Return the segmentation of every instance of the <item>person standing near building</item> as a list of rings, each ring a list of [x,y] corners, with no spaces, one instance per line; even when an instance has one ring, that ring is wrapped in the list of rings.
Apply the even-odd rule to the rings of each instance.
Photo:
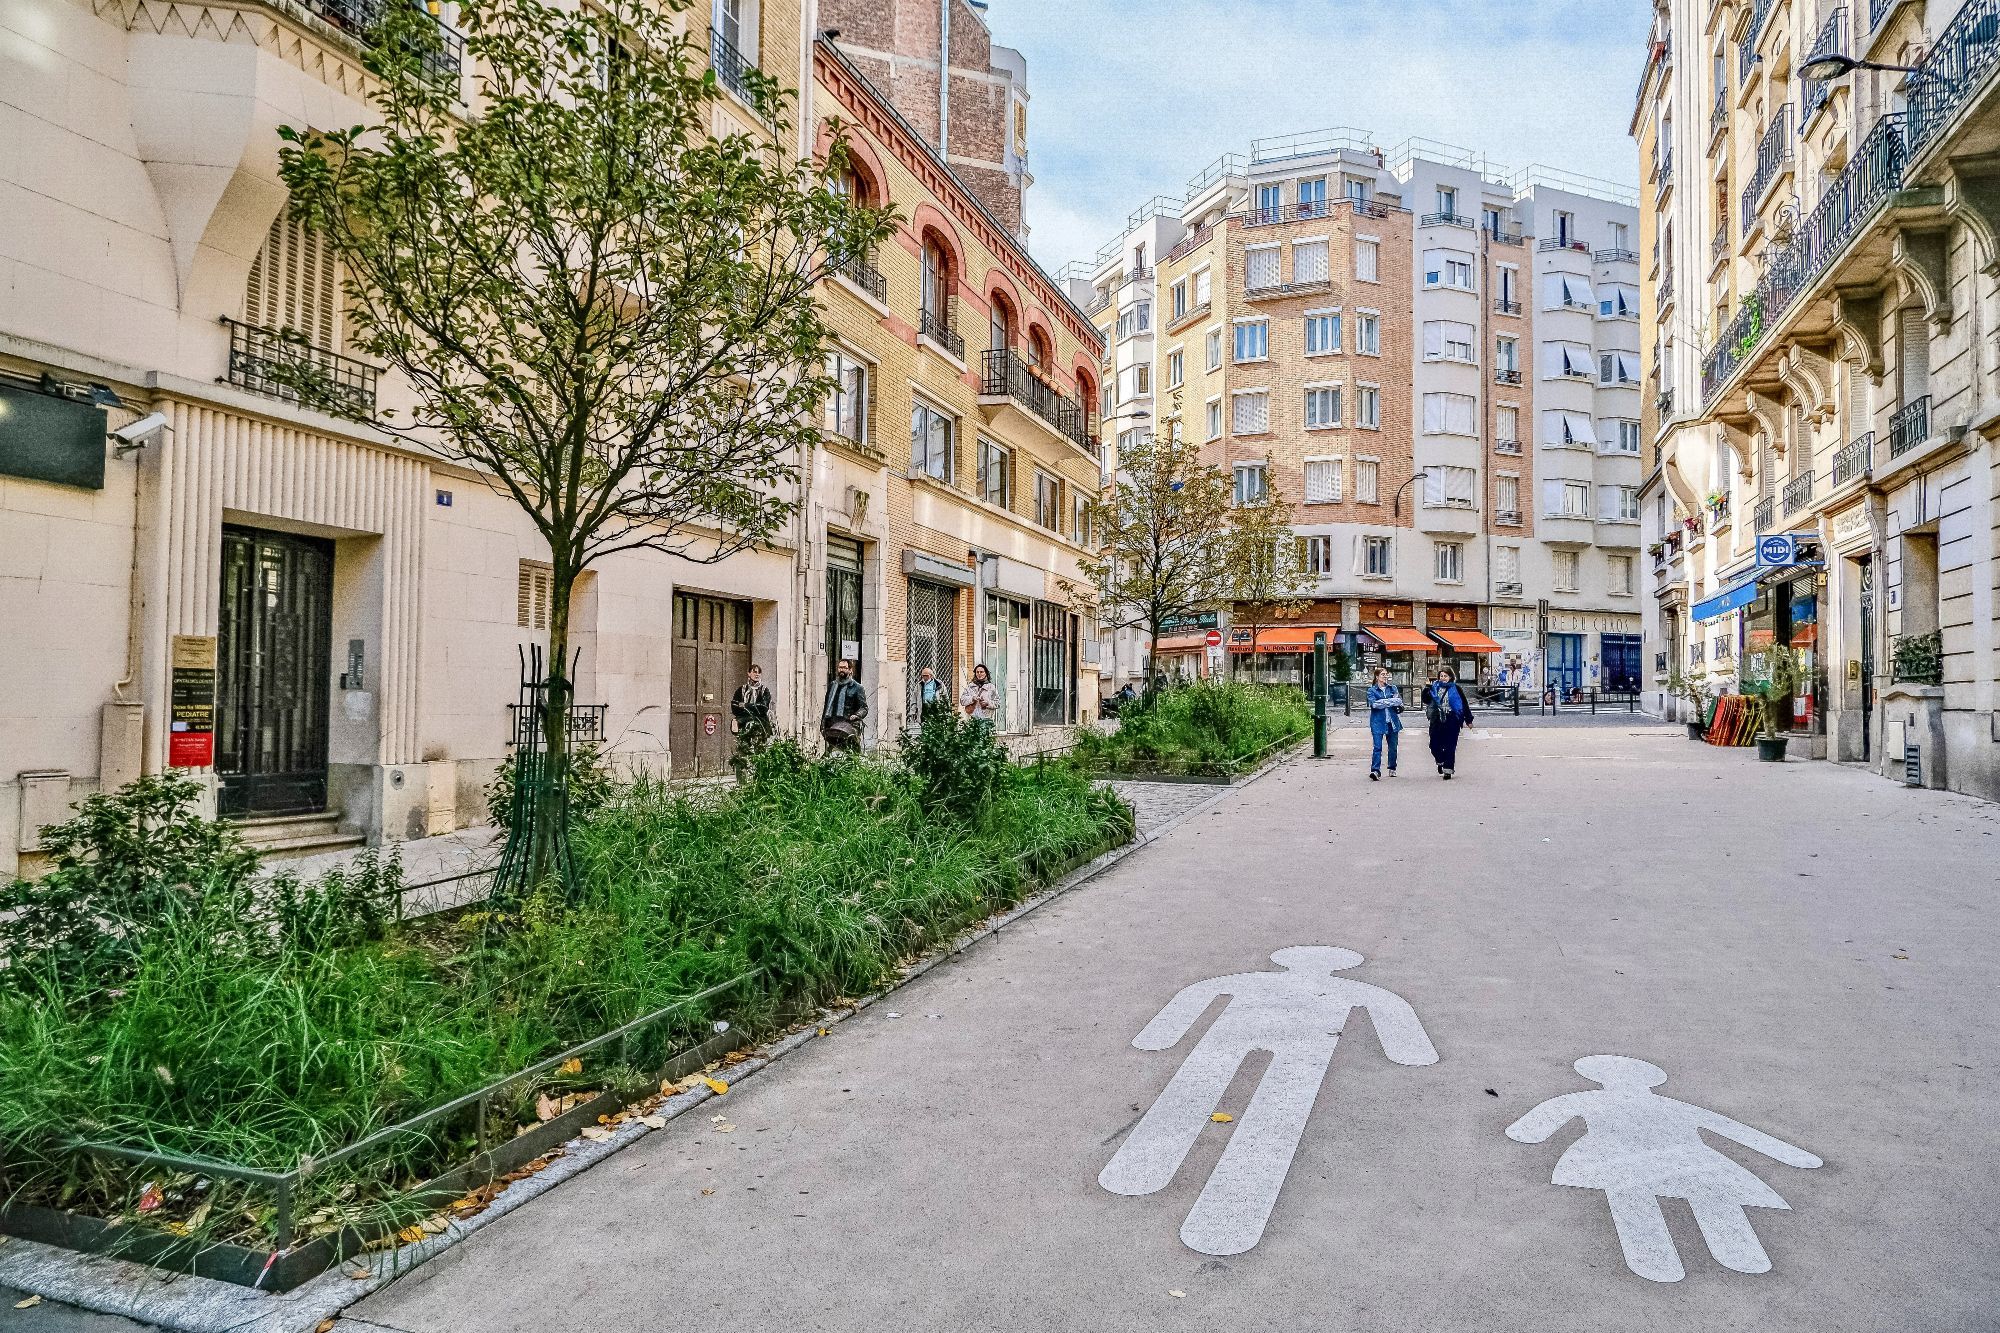
[[[921,668],[917,691],[918,721],[920,725],[943,713],[948,712],[949,704],[946,687],[943,682],[938,681],[932,668],[927,666]]]
[[[868,704],[865,690],[853,675],[853,665],[849,659],[843,658],[837,662],[835,678],[829,685],[822,710],[821,733],[829,751],[859,752],[862,726],[868,712]]]
[[[761,666],[753,663],[746,672],[746,679],[733,693],[730,704],[732,730],[736,736],[736,751],[731,763],[739,783],[743,781],[751,760],[768,744],[773,730],[771,718],[772,695],[761,679]]]
[[[1453,672],[1448,668],[1440,668],[1434,681],[1425,691],[1426,712],[1429,723],[1429,748],[1444,780],[1450,780],[1455,773],[1456,751],[1462,728],[1473,720],[1473,716]]]
[[[1390,674],[1386,667],[1377,667],[1372,682],[1366,694],[1369,704],[1372,745],[1370,780],[1380,780],[1385,740],[1388,757],[1388,771],[1393,777],[1397,770],[1399,733],[1402,729],[1401,711],[1403,704],[1399,691],[1391,682]]]
[[[990,672],[986,665],[982,663],[973,666],[970,680],[961,692],[959,703],[966,716],[971,720],[992,723],[997,713],[999,701],[996,687],[992,681]]]

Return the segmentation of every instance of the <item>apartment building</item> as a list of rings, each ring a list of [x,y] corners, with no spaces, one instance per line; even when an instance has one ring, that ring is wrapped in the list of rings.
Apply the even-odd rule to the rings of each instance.
[[[0,160],[0,616],[13,629],[0,687],[0,875],[35,866],[40,831],[84,795],[172,765],[204,775],[216,809],[265,845],[292,851],[445,832],[485,820],[483,787],[510,748],[523,650],[545,639],[550,591],[546,549],[524,515],[484,477],[362,424],[377,406],[407,407],[403,386],[347,347],[336,261],[285,213],[277,126],[366,123],[361,41],[342,4],[120,5],[31,0],[0,21],[0,142],[40,146]],[[828,445],[807,462],[797,518],[780,540],[708,565],[641,551],[605,559],[575,589],[576,731],[629,764],[687,775],[727,764],[729,685],[754,659],[775,688],[780,726],[810,728],[834,656],[857,656],[873,702],[870,744],[893,734],[905,714],[906,678],[925,659],[954,671],[979,654],[1010,674],[1008,727],[1024,735],[1070,722],[1097,694],[1083,663],[1089,615],[1051,590],[1076,557],[1070,506],[1098,477],[1087,404],[1097,393],[1095,332],[1025,257],[1013,235],[818,32],[796,0],[715,0],[682,16],[718,72],[717,130],[757,123],[738,91],[753,64],[802,89],[797,148],[812,150],[829,115],[861,125],[856,186],[893,200],[909,224],[877,261],[827,285],[846,391],[828,408]],[[355,419],[304,409],[266,369],[279,348],[310,357],[355,396]],[[998,319],[1003,300],[1011,322],[1006,356],[965,355],[956,327]],[[991,447],[1010,460],[998,495],[976,489]],[[446,4],[440,76],[464,80]],[[157,412],[167,429],[106,438]]]
[[[1230,633],[1228,651],[1257,655],[1259,670],[1297,679],[1314,633],[1325,629],[1357,659],[1382,662],[1407,681],[1442,659],[1471,679],[1511,666],[1535,688],[1633,690],[1640,681],[1637,581],[1640,405],[1636,216],[1628,190],[1536,167],[1514,174],[1465,149],[1411,139],[1385,155],[1366,131],[1339,129],[1254,141],[1246,154],[1226,154],[1191,180],[1183,196],[1149,201],[1090,263],[1067,271],[1108,342],[1104,440],[1110,453],[1142,431],[1178,427],[1209,443],[1246,501],[1273,487],[1295,506],[1301,552],[1317,587],[1297,620],[1258,634]],[[1192,626],[1159,645],[1177,668],[1206,670],[1202,626]]]
[[[1653,593],[1660,609],[1650,630],[1656,681],[1676,667],[1725,690],[1763,679],[1771,646],[1797,649],[1812,674],[1790,703],[1797,750],[1932,786],[2000,797],[2000,630],[1995,603],[1995,406],[2000,360],[1989,322],[1997,269],[1994,149],[2000,138],[2000,9],[1990,0],[1888,0],[1815,8],[1794,0],[1725,6],[1675,0],[1658,5],[1633,124],[1649,151],[1647,204],[1658,239],[1643,326],[1658,405],[1659,480],[1649,494]]]

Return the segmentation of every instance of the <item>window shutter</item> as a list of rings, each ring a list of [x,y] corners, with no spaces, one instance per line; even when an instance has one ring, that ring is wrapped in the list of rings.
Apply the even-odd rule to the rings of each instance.
[[[1446,395],[1446,432],[1470,437],[1476,434],[1474,422],[1475,412],[1475,401],[1470,395]]]
[[[1204,270],[1195,275],[1194,282],[1194,304],[1198,307],[1210,305],[1210,271]]]
[[[1274,247],[1246,251],[1246,286],[1253,290],[1280,285],[1280,252]]]
[[[1326,281],[1329,276],[1328,245],[1326,241],[1295,243],[1293,247],[1293,261],[1294,281],[1300,283]]]
[[[1464,505],[1471,505],[1474,500],[1475,470],[1466,468],[1453,467],[1445,469],[1445,498],[1448,503]]]
[[[518,564],[517,583],[517,628],[546,631],[549,623],[549,612],[552,593],[552,568],[548,565],[538,561],[522,560]]]
[[[340,294],[336,263],[332,249],[318,235],[284,212],[272,224],[263,246],[253,263],[246,283],[244,321],[264,328],[294,330],[319,348],[340,351],[339,329]]]
[[[1424,348],[1424,356],[1433,357],[1442,355],[1444,336],[1444,324],[1437,322],[1428,322],[1423,326]]]

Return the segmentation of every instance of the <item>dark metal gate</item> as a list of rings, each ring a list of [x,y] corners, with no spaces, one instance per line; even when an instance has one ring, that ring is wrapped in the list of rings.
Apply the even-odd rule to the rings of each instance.
[[[726,771],[735,747],[727,704],[735,688],[745,680],[750,662],[752,603],[683,593],[674,593],[674,635],[670,701],[669,751],[674,777],[712,775]]]
[[[218,809],[223,815],[250,816],[320,812],[326,807],[333,544],[328,540],[226,525],[223,531],[221,604],[218,649],[216,766],[219,782]]]
[[[947,700],[956,700],[957,680],[955,662],[957,589],[914,579],[908,582],[908,633],[906,711],[910,722],[918,721],[920,703],[919,686],[921,669],[929,667],[945,690]]]
[[[860,648],[862,633],[862,548],[860,542],[829,533],[825,633],[827,682],[832,681],[838,659],[847,658],[852,662],[854,677],[865,684],[867,680]]]
[[[1075,685],[1074,660],[1076,649],[1075,617],[1059,604],[1036,602],[1033,608],[1033,682],[1032,721],[1034,725],[1064,725],[1074,721]]]

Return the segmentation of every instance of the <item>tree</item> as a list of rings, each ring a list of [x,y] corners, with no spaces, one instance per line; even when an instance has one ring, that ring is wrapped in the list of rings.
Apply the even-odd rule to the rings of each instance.
[[[1155,665],[1146,682],[1149,696],[1157,689],[1158,644],[1164,624],[1217,608],[1230,594],[1228,533],[1231,493],[1229,477],[1221,469],[1201,462],[1199,447],[1179,437],[1177,401],[1167,436],[1149,435],[1119,458],[1119,475],[1109,494],[1092,504],[1092,520],[1101,541],[1096,553],[1078,562],[1083,577],[1095,588],[1101,626],[1111,629],[1144,628]]]
[[[1226,560],[1233,627],[1246,627],[1250,634],[1249,656],[1253,675],[1258,667],[1257,652],[1262,628],[1296,614],[1304,608],[1318,581],[1307,572],[1300,548],[1304,542],[1292,532],[1293,509],[1274,481],[1267,480],[1262,497],[1231,512],[1226,543]],[[1264,472],[1268,480],[1272,470],[1268,458]]]
[[[527,514],[548,546],[552,577],[543,737],[548,786],[559,790],[568,768],[569,609],[577,576],[609,554],[645,548],[708,564],[769,541],[793,514],[799,466],[817,442],[816,416],[833,384],[824,364],[830,336],[813,289],[842,257],[864,254],[888,233],[887,212],[858,206],[838,187],[846,150],[840,138],[821,161],[789,150],[791,96],[754,68],[737,79],[765,123],[758,133],[711,134],[719,88],[704,52],[673,27],[687,0],[557,8],[532,0],[465,8],[465,59],[476,73],[470,118],[456,106],[457,82],[436,77],[437,24],[414,4],[391,5],[370,49],[379,124],[332,132],[286,127],[281,169],[295,215],[318,232],[344,264],[353,343],[406,380],[416,405],[408,419],[373,423],[480,473]],[[560,790],[534,800],[531,857],[527,885],[563,871]],[[326,391],[302,363],[297,388],[309,402]]]

